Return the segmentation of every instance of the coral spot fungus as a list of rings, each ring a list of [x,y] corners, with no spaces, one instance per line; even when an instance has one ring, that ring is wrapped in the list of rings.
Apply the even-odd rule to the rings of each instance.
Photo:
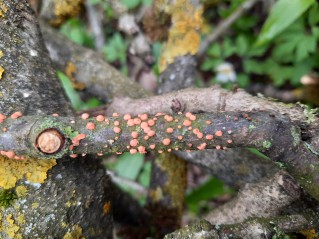
[[[86,124],[86,128],[89,130],[94,130],[95,128],[95,124],[93,122],[89,122]]]

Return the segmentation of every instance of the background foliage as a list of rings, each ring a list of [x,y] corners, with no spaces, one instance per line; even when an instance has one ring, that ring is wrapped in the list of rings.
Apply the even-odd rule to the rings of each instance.
[[[208,86],[212,84],[220,83],[228,89],[237,85],[248,90],[255,85],[261,84],[274,86],[275,90],[287,90],[297,99],[314,106],[319,106],[318,90],[319,86],[318,74],[319,58],[317,52],[319,37],[319,3],[314,0],[279,0],[269,7],[265,1],[260,1],[249,12],[238,19],[227,32],[209,46],[205,55],[199,61],[197,79],[197,86]],[[92,4],[102,9],[105,23],[104,31],[106,42],[102,49],[102,53],[107,61],[127,75],[130,63],[128,59],[128,48],[129,40],[121,33],[117,31],[115,15],[107,2],[100,0],[89,0]],[[206,176],[198,177],[193,176],[187,194],[186,203],[189,210],[195,215],[206,211],[232,196],[235,192],[217,179]],[[151,162],[143,155],[124,154],[115,159],[111,157],[106,160],[106,166],[118,176],[134,181],[146,189],[149,185]],[[205,24],[201,30],[203,34],[202,38],[214,31],[217,24],[231,15],[244,1],[208,0],[203,1]],[[77,18],[70,20],[60,27],[60,31],[75,43],[94,49],[94,40],[86,19]],[[75,109],[79,111],[95,107],[101,103],[94,99],[83,101],[77,91],[73,89],[69,79],[60,71],[58,75]],[[153,0],[121,0],[133,14],[141,7],[150,6]],[[156,41],[152,43],[154,57],[156,61],[153,67],[154,74],[158,76],[157,65],[163,42]],[[121,186],[139,198],[141,203],[145,203],[145,194],[138,194],[124,183]],[[308,76],[315,81],[310,85],[303,85],[300,79],[304,76]],[[226,63],[231,67],[224,70],[218,70],[219,66]],[[308,93],[310,88],[312,93]],[[255,150],[250,149],[258,154]]]

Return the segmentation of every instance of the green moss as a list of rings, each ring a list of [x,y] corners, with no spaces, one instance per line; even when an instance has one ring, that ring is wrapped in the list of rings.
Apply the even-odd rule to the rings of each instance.
[[[264,140],[262,144],[264,148],[269,149],[271,147],[272,143],[270,141],[266,140],[265,142]]]
[[[12,206],[13,201],[17,199],[18,198],[16,194],[11,190],[7,189],[5,189],[0,191],[0,207],[2,207],[6,208],[10,206],[11,204]]]
[[[251,131],[256,128],[256,126],[252,124],[250,124],[248,130],[249,128],[249,132],[253,132]]]

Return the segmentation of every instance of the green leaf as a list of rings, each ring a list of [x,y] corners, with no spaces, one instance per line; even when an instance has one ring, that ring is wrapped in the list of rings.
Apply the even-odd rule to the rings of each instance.
[[[142,168],[144,160],[144,155],[140,154],[137,154],[123,153],[119,158],[117,162],[114,167],[114,170],[119,176],[127,178],[132,180],[136,180],[137,177]]]
[[[188,207],[192,212],[197,213],[200,208],[200,206],[199,202],[203,201],[204,200],[208,200],[215,199],[223,195],[228,194],[233,192],[233,191],[230,187],[225,186],[223,182],[215,178],[210,178],[209,180],[200,186],[189,193],[186,197],[186,202]]]
[[[237,82],[240,87],[243,88],[247,87],[249,85],[250,81],[249,77],[245,74],[238,74],[237,77]]]
[[[80,109],[82,104],[84,104],[79,95],[74,89],[72,85],[71,81],[63,72],[59,71],[57,71],[57,75],[64,89],[66,94],[70,101],[72,106],[75,110],[79,110]]]
[[[245,35],[240,35],[236,38],[236,42],[235,42],[237,49],[237,53],[241,56],[243,56],[247,54],[249,47],[249,42]]]
[[[89,34],[86,29],[85,24],[78,19],[74,18],[69,20],[61,26],[60,31],[60,32],[72,41],[80,45],[83,45],[89,47],[93,47],[94,43],[93,44],[93,39]]]
[[[103,47],[103,50],[105,57],[108,61],[113,62],[119,60],[123,65],[126,61],[126,56],[127,44],[120,34],[119,33],[115,33],[109,40],[107,44]]]
[[[256,42],[257,45],[261,45],[271,40],[284,30],[297,19],[313,4],[314,4],[315,0],[278,0],[273,7],[268,18],[267,19]]]
[[[308,21],[310,26],[315,26],[318,22],[319,24],[319,6],[318,2],[315,2],[315,3],[310,9],[308,16]]]
[[[141,0],[121,0],[121,1],[128,9],[132,9],[138,6],[141,2]]]
[[[141,173],[138,179],[138,180],[140,183],[142,185],[147,188],[147,186],[148,188],[150,183],[151,169],[151,162],[147,161],[149,162],[145,162]]]

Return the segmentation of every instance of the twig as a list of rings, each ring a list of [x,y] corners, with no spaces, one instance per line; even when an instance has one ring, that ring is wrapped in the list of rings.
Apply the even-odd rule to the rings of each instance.
[[[91,27],[95,42],[95,48],[100,52],[105,43],[105,39],[104,35],[103,28],[99,13],[95,6],[94,6],[89,2],[91,1],[86,1],[85,4],[89,21],[90,27]]]
[[[236,11],[232,13],[229,17],[224,20],[213,30],[212,34],[208,35],[204,40],[201,45],[197,55],[198,58],[201,58],[206,52],[211,43],[212,43],[218,39],[233,23],[247,11],[255,5],[259,0],[247,0],[236,9]]]

